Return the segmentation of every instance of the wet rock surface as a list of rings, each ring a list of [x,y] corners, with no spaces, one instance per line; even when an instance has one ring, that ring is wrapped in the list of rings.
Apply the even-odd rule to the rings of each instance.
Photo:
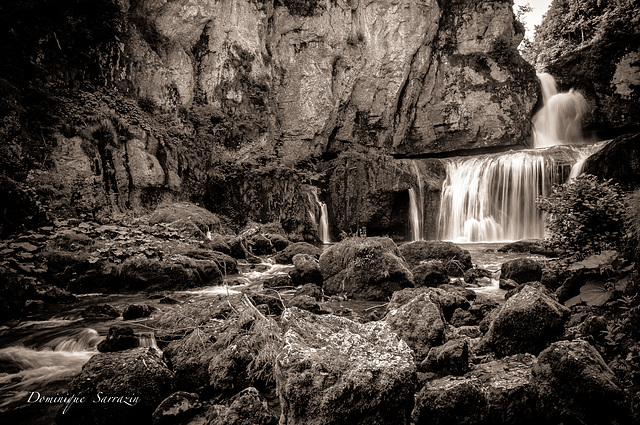
[[[472,267],[471,258],[469,252],[450,242],[434,241],[420,241],[402,245],[399,250],[404,258],[411,267],[418,267],[423,261],[434,260],[439,260],[443,262],[447,271],[450,276],[460,277],[464,275],[464,272]]]

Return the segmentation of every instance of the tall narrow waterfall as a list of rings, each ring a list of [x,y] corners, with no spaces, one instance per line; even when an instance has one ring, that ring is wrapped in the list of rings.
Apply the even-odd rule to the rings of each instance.
[[[424,234],[423,230],[424,214],[424,195],[422,178],[416,161],[411,161],[413,171],[417,181],[417,191],[413,188],[409,189],[410,206],[409,211],[409,220],[411,231],[412,241],[418,241],[423,240]]]
[[[488,155],[477,157],[451,159],[447,164],[447,176],[442,189],[439,223],[439,239],[463,242],[515,240],[526,238],[540,238],[544,236],[544,225],[541,214],[536,207],[536,198],[547,195],[555,180],[556,173],[555,161],[547,155],[534,151],[522,151],[496,155]]]
[[[309,211],[309,215],[316,224],[318,229],[318,236],[323,243],[327,244],[331,242],[329,231],[328,209],[326,204],[320,200],[317,192],[317,188],[314,187],[311,193],[312,193],[314,198],[314,202],[318,205],[319,209],[319,218],[315,211]]]
[[[565,93],[558,93],[554,78],[550,74],[542,73],[537,75],[540,81],[543,95],[543,106],[535,115],[532,120],[534,127],[534,147],[540,147],[558,145],[582,141],[582,118],[588,109],[587,103],[583,95],[573,89]]]

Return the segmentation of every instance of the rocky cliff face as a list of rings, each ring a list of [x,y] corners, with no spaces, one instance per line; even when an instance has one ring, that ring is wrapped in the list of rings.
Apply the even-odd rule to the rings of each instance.
[[[517,55],[516,48],[524,34],[512,15],[511,1],[462,1],[411,0],[341,1],[291,0],[280,3],[228,0],[154,1],[133,1],[128,11],[131,35],[125,45],[124,65],[118,78],[128,83],[129,90],[166,108],[188,107],[194,104],[206,104],[226,118],[238,122],[240,133],[251,143],[275,142],[282,157],[296,158],[346,150],[353,143],[384,149],[393,154],[415,155],[499,145],[522,144],[529,136],[529,118],[537,97],[533,70]]]
[[[150,208],[168,199],[188,198],[245,220],[292,220],[286,227],[304,235],[311,227],[305,184],[322,185],[336,232],[370,226],[377,232],[403,233],[406,222],[393,223],[395,211],[406,210],[411,169],[392,157],[447,155],[470,149],[522,144],[529,139],[531,113],[538,96],[534,71],[515,51],[524,32],[513,16],[511,0],[485,1],[388,0],[358,1],[285,0],[281,2],[238,0],[100,0],[90,9],[80,0],[65,0],[65,13],[56,12],[56,2],[46,0],[41,7],[19,4],[9,7],[3,23],[11,27],[5,48],[9,62],[0,75],[0,92],[6,100],[2,136],[7,139],[0,162],[11,177],[33,187],[55,208],[89,214]],[[424,212],[434,217],[442,170],[422,174],[427,187]],[[386,201],[362,213],[341,211],[363,195],[370,204],[383,197]],[[360,165],[345,170],[341,155],[355,150]],[[349,188],[335,182],[351,180]],[[380,157],[387,165],[377,168]],[[240,166],[245,171],[229,175]]]

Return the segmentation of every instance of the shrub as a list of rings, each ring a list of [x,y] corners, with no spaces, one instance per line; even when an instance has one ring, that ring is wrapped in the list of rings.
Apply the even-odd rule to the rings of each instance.
[[[624,220],[626,232],[626,243],[630,252],[635,255],[636,260],[640,259],[640,189],[638,189],[627,196],[628,207],[624,215]]]
[[[606,249],[616,248],[620,245],[625,207],[624,197],[619,186],[609,180],[600,182],[597,177],[590,175],[584,175],[561,185],[555,185],[550,197],[538,199],[538,207],[548,213],[546,224],[550,243],[554,246],[564,249],[570,254],[577,253],[581,255],[601,252]]]

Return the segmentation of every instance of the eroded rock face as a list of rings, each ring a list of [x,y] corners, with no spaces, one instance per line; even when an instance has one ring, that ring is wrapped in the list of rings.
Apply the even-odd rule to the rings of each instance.
[[[303,424],[307,425],[334,424],[407,424],[416,384],[416,370],[411,349],[391,331],[390,327],[384,322],[372,322],[362,325],[341,317],[330,315],[320,316],[291,307],[283,315],[286,332],[284,338],[285,342],[276,364],[277,387],[282,409],[281,424]]]
[[[243,143],[259,143],[261,139],[279,140],[283,157],[343,151],[350,143],[387,148],[398,154],[441,152],[522,142],[529,134],[529,115],[537,99],[534,71],[518,56],[516,48],[524,34],[515,22],[510,2],[457,2],[441,6],[434,0],[377,1],[355,5],[344,1],[275,4],[268,2],[194,0],[178,5],[172,2],[138,2],[128,13],[138,22],[125,49],[131,62],[122,76],[143,96],[166,108],[196,103],[210,105],[221,114],[247,124]]]

